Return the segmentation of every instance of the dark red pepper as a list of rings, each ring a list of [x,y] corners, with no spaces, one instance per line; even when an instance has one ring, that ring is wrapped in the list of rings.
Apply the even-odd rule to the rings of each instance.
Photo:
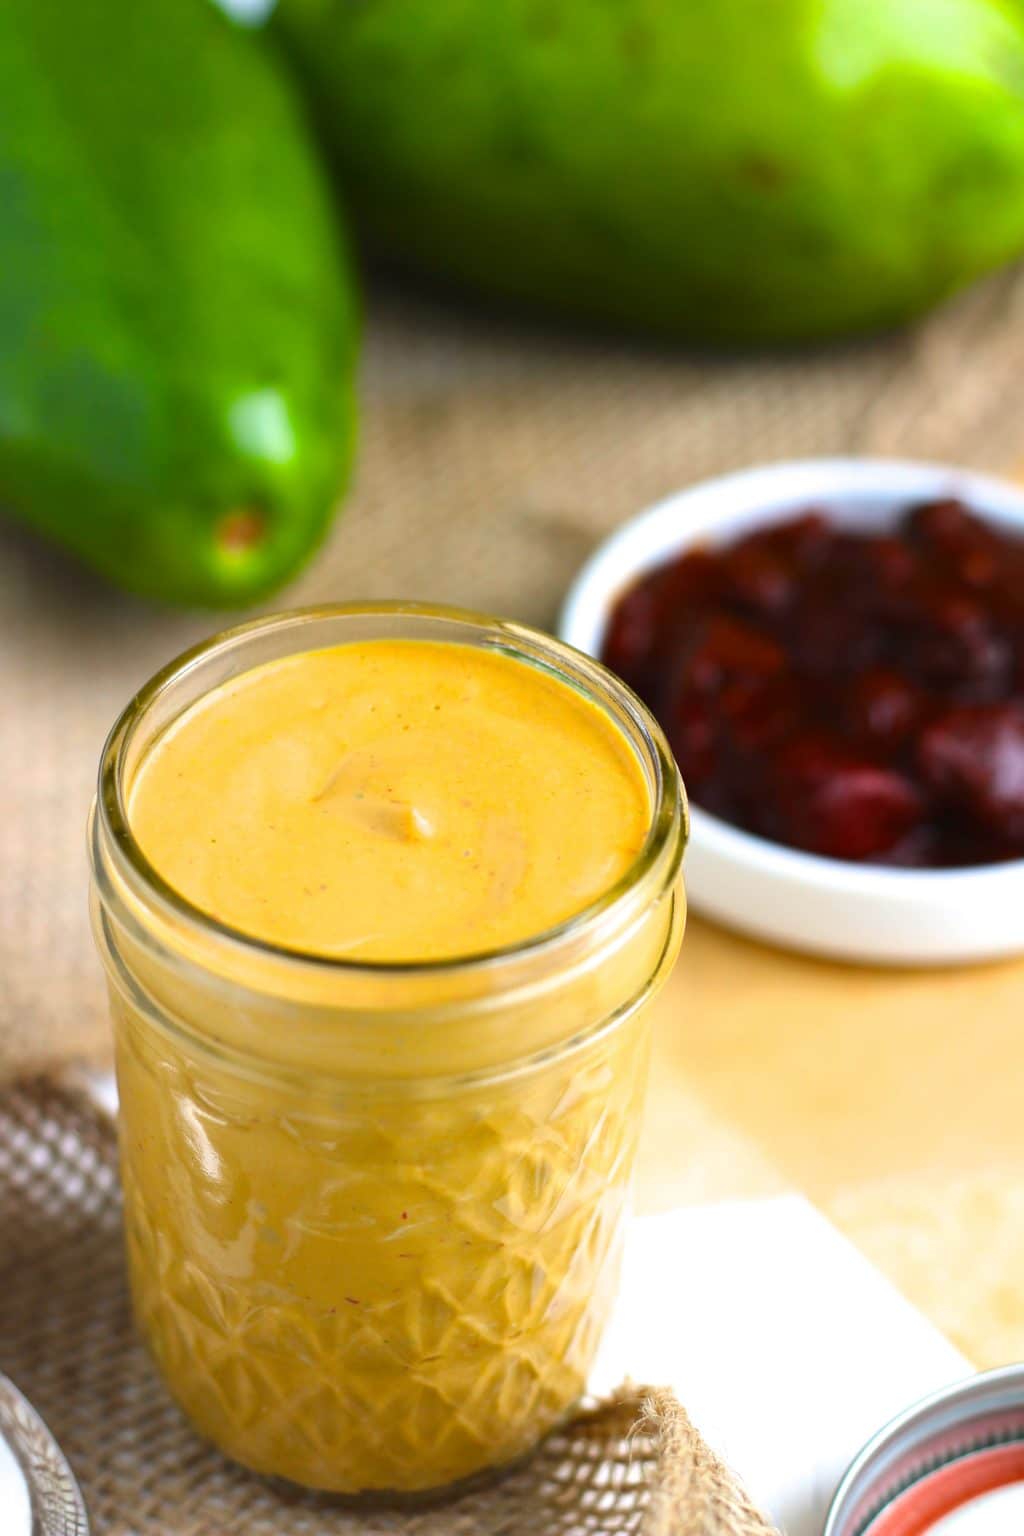
[[[746,829],[794,847],[841,859],[933,868],[1024,858],[1024,540],[993,527],[953,500],[911,507],[892,531],[856,533],[813,511],[752,532],[721,549],[695,549],[649,574],[620,598],[611,618],[602,657],[653,706],[667,730],[693,801]]]

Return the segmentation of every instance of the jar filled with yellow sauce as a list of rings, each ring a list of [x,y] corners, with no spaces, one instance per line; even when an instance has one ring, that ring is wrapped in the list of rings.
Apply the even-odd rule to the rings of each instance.
[[[660,731],[642,704],[606,669],[538,632],[453,611],[399,604],[317,609],[250,623],[186,654],[154,679],[126,709],[106,744],[90,831],[93,924],[108,977],[115,1028],[127,1244],[136,1318],[170,1390],[200,1433],[253,1470],[344,1494],[433,1491],[516,1460],[563,1418],[580,1396],[616,1286],[619,1247],[646,1081],[650,1000],[677,954],[685,913],[680,871],[687,817],[676,768]]]

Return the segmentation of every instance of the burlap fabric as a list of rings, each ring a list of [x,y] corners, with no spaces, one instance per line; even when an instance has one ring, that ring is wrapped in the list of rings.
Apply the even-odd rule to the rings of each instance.
[[[501,1481],[446,1504],[410,1512],[382,1509],[360,1514],[247,1475],[196,1439],[168,1399],[132,1330],[122,1257],[114,1125],[82,1090],[37,1080],[7,1087],[0,1106],[0,1361],[51,1426],[82,1484],[96,1536],[385,1536],[678,1536],[765,1536],[770,1530],[726,1468],[706,1447],[671,1394],[637,1388],[581,1413],[524,1466]]]
[[[413,297],[378,292],[368,313],[361,461],[354,493],[321,558],[277,604],[392,595],[452,601],[550,625],[573,572],[600,536],[649,501],[710,473],[777,457],[841,452],[902,454],[942,458],[1013,473],[1024,456],[1024,275],[1010,273],[979,287],[916,330],[838,351],[724,360],[526,327]],[[0,526],[0,781],[3,787],[0,899],[0,1072],[106,1050],[103,997],[87,931],[83,829],[101,742],[118,709],[153,669],[220,622],[220,615],[166,615],[116,594],[20,532]]]

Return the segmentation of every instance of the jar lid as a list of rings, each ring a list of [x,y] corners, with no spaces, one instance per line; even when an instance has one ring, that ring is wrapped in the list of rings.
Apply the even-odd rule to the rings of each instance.
[[[3,1513],[5,1536],[89,1536],[89,1527],[81,1491],[60,1448],[40,1416],[8,1379],[0,1374],[0,1509]]]
[[[988,1536],[1024,1528],[1024,1364],[978,1375],[935,1394],[905,1412],[876,1435],[854,1461],[838,1487],[827,1518],[824,1536]]]

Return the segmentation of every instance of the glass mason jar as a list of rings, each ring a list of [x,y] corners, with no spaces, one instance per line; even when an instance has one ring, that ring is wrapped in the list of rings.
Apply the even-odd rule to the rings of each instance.
[[[616,1286],[619,1247],[645,1088],[651,999],[678,952],[685,910],[680,871],[687,821],[678,773],[660,730],[640,701],[600,665],[532,629],[441,609],[396,604],[307,610],[245,625],[187,653],[154,678],[127,707],[106,743],[90,830],[93,926],[108,978],[115,1031],[127,1245],[136,1318],[169,1388],[197,1429],[242,1464],[313,1487],[341,1492],[417,1492],[450,1484],[520,1457],[562,1418],[580,1396]],[[496,650],[557,675],[600,707],[629,741],[648,781],[652,809],[648,838],[633,866],[610,892],[561,926],[499,951],[427,963],[344,962],[276,947],[234,931],[192,906],[162,880],[134,841],[126,807],[134,772],[151,742],[187,706],[238,672],[291,653],[375,636],[451,640]]]

